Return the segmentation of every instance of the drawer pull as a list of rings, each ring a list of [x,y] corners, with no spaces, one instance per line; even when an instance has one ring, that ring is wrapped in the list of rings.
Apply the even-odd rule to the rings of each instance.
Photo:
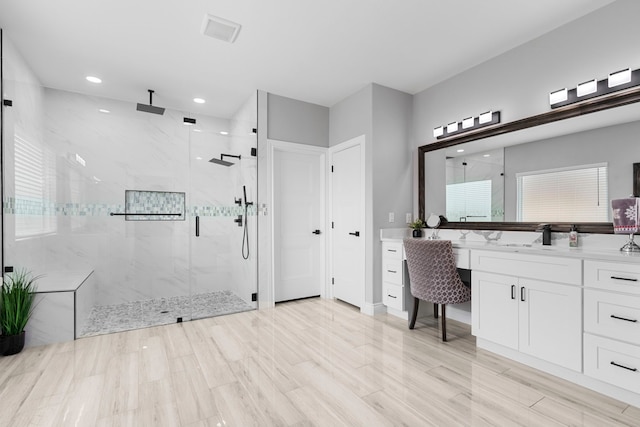
[[[638,371],[637,370],[637,368],[631,368],[617,363],[613,361],[611,361],[610,364],[615,366],[621,368],[634,372]]]
[[[388,294],[388,297],[395,299],[398,297],[396,296],[395,296]]]
[[[394,249],[393,249],[387,249],[388,252],[393,252],[394,253],[398,251]]]
[[[525,287],[521,287],[521,292],[520,292],[521,294],[520,299],[523,303],[525,300]]]
[[[397,271],[395,270],[386,270],[390,273],[397,273]]]
[[[515,294],[515,290],[516,286],[515,285],[511,285],[511,299],[514,300],[516,299]]]
[[[625,321],[630,322],[636,323],[638,321],[635,319],[630,319],[622,317],[621,317],[614,315],[610,315],[610,317],[616,319]]]
[[[611,279],[617,280],[630,281],[636,282],[639,280],[636,278],[629,278],[623,277],[611,276]]]

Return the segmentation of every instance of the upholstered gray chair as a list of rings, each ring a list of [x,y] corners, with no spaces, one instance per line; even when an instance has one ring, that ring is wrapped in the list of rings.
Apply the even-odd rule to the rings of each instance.
[[[471,297],[471,290],[464,285],[458,274],[451,241],[447,240],[427,240],[411,238],[405,238],[404,245],[410,281],[410,290],[413,297],[414,306],[409,321],[409,329],[414,329],[418,310],[419,300],[427,301],[434,304],[434,317],[438,318],[438,304],[441,308],[442,340],[447,342],[446,333],[446,317],[445,308],[446,304],[457,304],[470,301]]]

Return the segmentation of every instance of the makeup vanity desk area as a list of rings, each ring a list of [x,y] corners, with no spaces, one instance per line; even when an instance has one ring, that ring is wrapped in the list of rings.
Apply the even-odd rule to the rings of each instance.
[[[640,254],[626,254],[614,249],[592,250],[524,243],[491,242],[457,240],[442,230],[441,238],[451,237],[458,268],[471,269],[472,300],[470,309],[471,329],[478,347],[518,361],[628,403],[640,408]],[[383,303],[389,313],[405,318],[410,297],[408,274],[404,265],[403,230],[381,230],[382,252]]]

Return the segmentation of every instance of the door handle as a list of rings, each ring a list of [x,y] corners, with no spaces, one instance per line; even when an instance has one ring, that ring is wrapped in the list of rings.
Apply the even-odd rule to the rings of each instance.
[[[515,294],[515,287],[516,287],[515,285],[511,285],[511,299],[514,300],[516,299]]]
[[[359,231],[356,231],[352,233],[351,232],[347,234],[352,235],[358,237],[359,237],[360,234]]]
[[[523,287],[525,286],[521,287],[521,291],[520,300],[524,302],[525,300],[525,287]]]
[[[200,233],[200,221],[199,216],[196,216],[195,219],[195,233],[196,237],[199,237]]]
[[[313,231],[312,234],[318,235],[321,234],[321,231],[317,229]]]

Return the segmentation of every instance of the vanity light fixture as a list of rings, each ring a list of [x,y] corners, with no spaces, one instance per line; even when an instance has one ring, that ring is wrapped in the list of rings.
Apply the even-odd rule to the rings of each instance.
[[[549,97],[549,101],[551,105],[559,103],[567,100],[568,98],[568,88],[564,88],[550,93]]]
[[[452,122],[444,126],[439,126],[433,129],[433,136],[438,139],[445,138],[457,134],[474,130],[483,127],[500,123],[500,111],[489,111],[485,112],[476,117],[468,117],[459,122],[458,121]]]
[[[475,119],[473,117],[469,117],[462,120],[462,129],[468,129],[474,126],[475,123]]]
[[[578,97],[580,97],[593,93],[597,91],[598,83],[596,79],[594,79],[578,84],[577,86],[576,93]]]
[[[86,76],[86,80],[92,83],[98,84],[103,82],[102,81],[100,78],[93,76]]]
[[[622,70],[610,73],[607,78],[602,80],[592,79],[579,84],[573,89],[562,89],[554,91],[549,94],[549,100],[551,108],[556,108],[561,107],[597,97],[638,86],[640,86],[640,69],[632,70],[628,68]]]
[[[608,79],[608,87],[610,88],[618,86],[627,83],[631,82],[631,70],[632,69],[628,68],[623,70],[615,72],[609,74]]]
[[[188,126],[195,125],[196,123],[196,119],[187,117],[184,117],[183,120],[183,124]]]

